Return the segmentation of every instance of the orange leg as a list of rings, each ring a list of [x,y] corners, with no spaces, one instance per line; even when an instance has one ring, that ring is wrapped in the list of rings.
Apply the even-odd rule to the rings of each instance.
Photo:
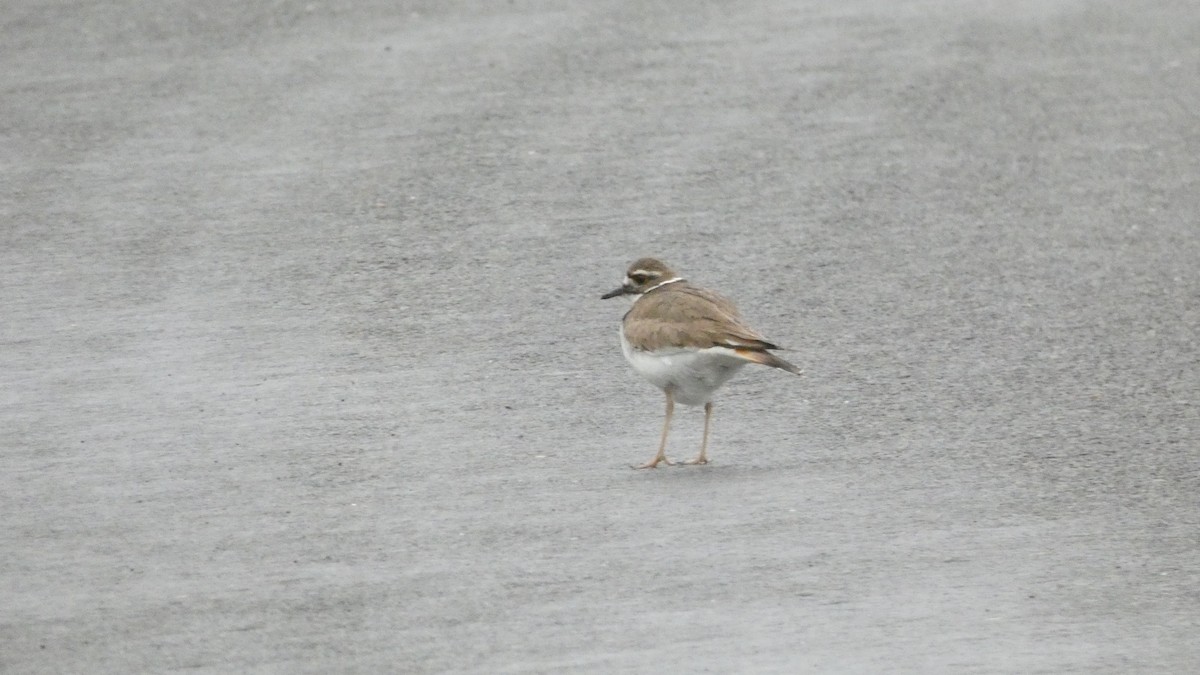
[[[674,404],[673,396],[670,390],[666,390],[666,413],[659,447],[655,458],[645,464],[632,466],[636,469],[655,468],[660,463],[673,464],[666,458],[665,451],[669,428],[673,414]]]
[[[683,463],[691,465],[698,465],[707,464],[708,460],[706,456],[706,451],[709,435],[710,421],[713,405],[711,401],[705,404],[705,418],[702,445],[699,455],[695,458]]]

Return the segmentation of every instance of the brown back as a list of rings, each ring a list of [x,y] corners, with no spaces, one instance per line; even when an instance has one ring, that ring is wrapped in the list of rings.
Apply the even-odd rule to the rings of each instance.
[[[682,347],[706,348],[716,346],[733,346],[761,350],[779,348],[752,329],[744,324],[739,312],[730,300],[712,291],[694,286],[685,281],[678,281],[660,287],[641,296],[625,316],[624,329],[627,340],[636,348],[650,350],[673,346]]]

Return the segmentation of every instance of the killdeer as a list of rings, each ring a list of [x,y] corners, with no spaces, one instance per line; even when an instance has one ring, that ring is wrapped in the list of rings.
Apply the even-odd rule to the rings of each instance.
[[[779,348],[745,324],[731,301],[714,292],[690,284],[662,262],[653,258],[642,258],[631,264],[621,286],[601,296],[606,299],[622,295],[636,295],[632,308],[623,317],[620,333],[623,354],[636,372],[666,393],[666,412],[658,452],[651,461],[633,468],[655,468],[659,463],[672,464],[665,456],[666,443],[675,403],[704,406],[705,416],[703,439],[699,455],[685,464],[707,464],[706,450],[713,407],[711,398],[715,391],[748,363],[757,363],[801,375],[800,369],[768,351]]]

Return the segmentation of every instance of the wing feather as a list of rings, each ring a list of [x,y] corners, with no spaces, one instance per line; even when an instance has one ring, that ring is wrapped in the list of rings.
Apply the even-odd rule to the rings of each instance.
[[[760,351],[780,348],[745,324],[735,305],[728,299],[715,292],[693,286],[684,282],[677,282],[651,292],[638,300],[626,316],[626,330],[628,334],[637,334],[638,342],[660,346],[704,348],[722,346]]]

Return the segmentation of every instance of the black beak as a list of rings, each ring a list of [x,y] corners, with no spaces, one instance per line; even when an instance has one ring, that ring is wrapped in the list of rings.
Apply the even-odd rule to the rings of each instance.
[[[633,293],[633,291],[624,286],[622,286],[609,292],[602,295],[600,299],[608,299],[622,295],[629,294]]]

